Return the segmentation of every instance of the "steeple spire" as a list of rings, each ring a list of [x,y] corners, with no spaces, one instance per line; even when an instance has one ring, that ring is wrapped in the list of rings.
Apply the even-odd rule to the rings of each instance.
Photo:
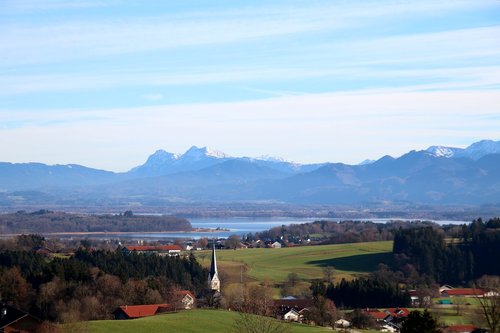
[[[210,270],[208,278],[208,285],[211,290],[216,290],[214,291],[220,292],[220,279],[219,281],[217,266],[215,248],[215,242],[214,242],[212,251],[211,262]]]

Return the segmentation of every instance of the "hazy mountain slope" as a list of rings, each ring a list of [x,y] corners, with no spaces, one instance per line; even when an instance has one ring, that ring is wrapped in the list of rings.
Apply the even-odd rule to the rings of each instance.
[[[39,163],[21,163],[17,164],[0,162],[0,189],[7,190],[28,190],[48,187],[86,186],[100,184],[109,183],[117,180],[117,174],[111,172],[89,168],[83,166],[71,164],[72,165],[57,165],[51,166]]]
[[[189,202],[210,201],[228,202],[235,201],[273,201],[277,202],[327,204],[350,204],[374,202],[407,202],[428,204],[500,204],[500,154],[485,154],[489,151],[496,151],[498,142],[484,140],[461,150],[447,150],[442,147],[423,151],[412,151],[398,158],[385,156],[370,164],[350,165],[339,163],[300,165],[276,159],[233,158],[211,149],[193,147],[180,156],[160,150],[149,157],[145,164],[126,173],[120,174],[73,165],[63,165],[49,166],[38,163],[17,164],[0,163],[0,205],[8,206],[22,203],[64,205],[158,205],[179,201]],[[469,157],[461,157],[466,151]]]

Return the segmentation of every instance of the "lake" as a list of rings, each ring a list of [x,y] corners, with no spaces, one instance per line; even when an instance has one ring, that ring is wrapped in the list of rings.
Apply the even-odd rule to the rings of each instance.
[[[302,218],[280,217],[257,218],[243,217],[231,217],[227,218],[188,218],[194,228],[223,229],[210,232],[163,232],[141,233],[100,234],[80,234],[77,238],[116,239],[142,239],[155,240],[173,238],[181,238],[198,239],[203,237],[212,238],[226,238],[233,234],[242,235],[258,232],[270,229],[276,226],[306,223],[322,219],[320,218]],[[418,219],[398,219],[394,218],[388,219],[382,219],[350,219],[353,220],[368,220],[377,223],[386,223],[394,220],[413,221]],[[448,224],[468,224],[468,221],[441,221],[425,220],[434,222],[441,225]],[[336,221],[347,220],[338,218],[324,218],[324,220]],[[64,237],[77,237],[74,235],[58,235]]]

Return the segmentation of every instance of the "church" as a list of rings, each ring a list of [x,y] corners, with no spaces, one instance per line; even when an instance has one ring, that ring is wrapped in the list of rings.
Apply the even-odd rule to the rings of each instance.
[[[213,291],[220,292],[220,281],[218,273],[217,266],[215,248],[215,243],[212,250],[211,263],[210,270],[208,278],[208,288]]]

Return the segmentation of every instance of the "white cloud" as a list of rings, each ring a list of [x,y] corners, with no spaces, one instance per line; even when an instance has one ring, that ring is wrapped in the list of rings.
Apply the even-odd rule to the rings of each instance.
[[[498,139],[500,94],[496,91],[462,91],[458,93],[441,91],[407,92],[383,90],[353,93],[309,95],[277,98],[260,101],[206,104],[176,105],[89,111],[73,113],[55,110],[42,113],[25,111],[23,116],[32,120],[31,125],[21,128],[0,130],[0,154],[5,161],[39,161],[53,163],[78,163],[115,170],[125,170],[143,162],[148,154],[159,148],[182,152],[193,144],[213,146],[231,155],[274,155],[301,162],[341,161],[355,163],[367,158],[377,158],[387,153],[397,155],[416,148],[424,148],[433,144],[460,144],[484,138]],[[17,112],[7,113],[1,112],[0,120],[19,119]],[[38,124],[37,119],[41,122],[51,118],[53,125]]]

